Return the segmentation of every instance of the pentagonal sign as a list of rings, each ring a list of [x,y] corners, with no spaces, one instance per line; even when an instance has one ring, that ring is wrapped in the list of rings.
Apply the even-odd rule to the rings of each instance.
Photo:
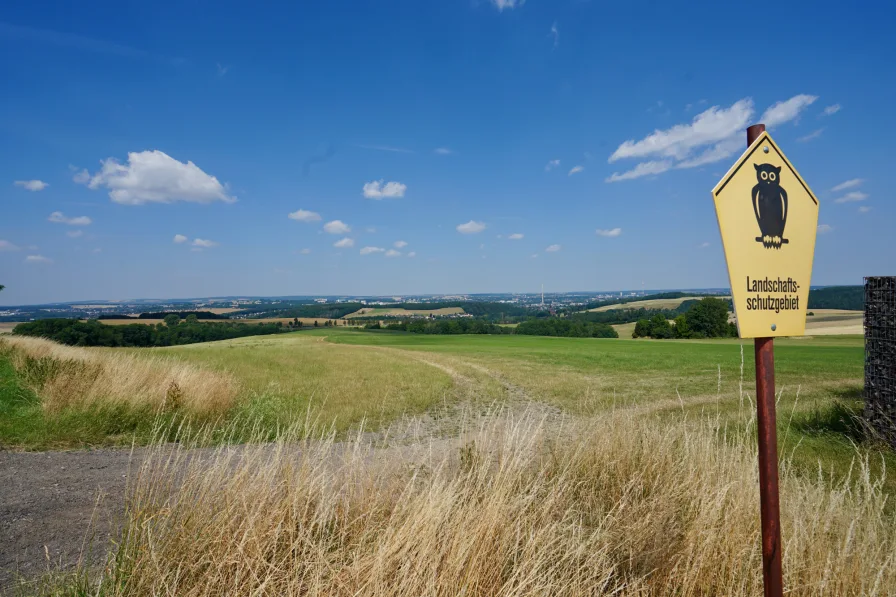
[[[812,269],[819,208],[818,200],[767,132],[763,132],[733,166],[712,191],[728,268],[739,336],[746,338],[804,335],[806,311]]]

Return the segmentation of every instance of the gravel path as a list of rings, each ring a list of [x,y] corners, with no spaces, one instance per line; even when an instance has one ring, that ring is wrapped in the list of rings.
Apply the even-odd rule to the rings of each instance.
[[[115,520],[121,515],[127,474],[132,457],[139,461],[144,450],[116,449],[99,450],[25,453],[0,451],[0,591],[11,583],[17,575],[32,577],[45,571],[50,563],[64,562],[70,565],[76,562],[93,523],[94,543],[104,549]]]

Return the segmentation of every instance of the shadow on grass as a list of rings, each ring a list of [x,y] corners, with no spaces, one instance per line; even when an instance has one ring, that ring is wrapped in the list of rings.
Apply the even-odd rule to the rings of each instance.
[[[862,390],[859,386],[835,390],[835,400],[827,404],[796,415],[791,422],[792,429],[810,435],[835,434],[859,443],[873,439],[863,418],[863,407]]]

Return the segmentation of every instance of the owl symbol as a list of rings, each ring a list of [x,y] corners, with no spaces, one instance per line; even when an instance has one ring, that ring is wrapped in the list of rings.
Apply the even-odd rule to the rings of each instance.
[[[790,242],[783,237],[788,211],[788,201],[787,194],[784,188],[780,186],[780,176],[781,168],[768,164],[754,164],[757,177],[757,184],[753,187],[751,195],[755,214],[761,233],[755,240],[762,243],[765,248],[771,248],[780,249],[782,244]]]

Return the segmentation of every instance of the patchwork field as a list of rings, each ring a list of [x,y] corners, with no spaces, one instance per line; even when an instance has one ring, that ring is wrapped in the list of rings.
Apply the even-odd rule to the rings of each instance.
[[[411,310],[400,308],[363,308],[346,316],[346,318],[369,317],[423,317],[431,315],[438,316],[453,315],[465,313],[462,307],[449,307],[445,308],[427,310],[423,309],[419,310]]]

